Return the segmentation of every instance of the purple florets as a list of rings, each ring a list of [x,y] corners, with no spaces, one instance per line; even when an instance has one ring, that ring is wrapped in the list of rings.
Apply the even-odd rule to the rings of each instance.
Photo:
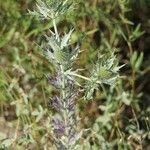
[[[58,75],[54,76],[50,75],[47,75],[46,77],[48,81],[48,83],[56,88],[59,88],[60,86],[60,79]]]
[[[60,98],[56,96],[54,97],[50,100],[50,107],[55,110],[59,112],[62,111],[63,111],[64,107],[63,109],[64,105],[63,107],[63,103],[61,99],[62,98]]]
[[[60,137],[64,135],[65,133],[65,126],[64,122],[56,118],[53,118],[52,123],[53,121],[54,130],[54,134],[55,132],[56,137]]]

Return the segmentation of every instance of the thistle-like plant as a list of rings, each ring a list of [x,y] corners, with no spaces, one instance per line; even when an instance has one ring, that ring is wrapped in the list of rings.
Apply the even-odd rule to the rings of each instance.
[[[57,29],[56,20],[68,11],[70,11],[73,7],[73,3],[67,0],[49,0],[45,1],[37,0],[37,10],[29,13],[37,16],[42,19],[50,20],[53,23],[54,31],[50,31],[52,36],[45,35],[47,41],[45,45],[41,47],[44,53],[47,58],[54,66],[56,71],[55,76],[47,76],[48,82],[52,85],[59,90],[59,95],[54,96],[50,101],[50,107],[58,112],[52,117],[53,130],[52,133],[54,141],[55,147],[62,150],[71,150],[80,149],[79,140],[82,135],[83,130],[77,131],[78,126],[78,122],[75,109],[75,99],[78,95],[79,91],[84,91],[85,95],[85,99],[91,99],[93,95],[94,90],[98,89],[99,86],[103,84],[113,85],[119,75],[118,74],[119,67],[115,56],[113,52],[109,50],[109,53],[101,55],[99,57],[88,77],[83,76],[78,73],[80,69],[74,69],[73,65],[76,60],[78,55],[80,52],[79,46],[71,45],[71,41],[70,41],[73,29],[63,35],[59,34]],[[86,81],[84,85],[80,85],[77,80],[78,77]]]

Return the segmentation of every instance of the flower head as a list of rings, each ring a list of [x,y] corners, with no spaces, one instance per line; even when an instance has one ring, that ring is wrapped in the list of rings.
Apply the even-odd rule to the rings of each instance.
[[[54,132],[56,136],[56,137],[60,137],[64,135],[65,133],[65,126],[64,122],[56,118],[53,118],[52,122],[53,120]]]
[[[50,101],[50,107],[55,110],[59,112],[62,111],[63,111],[63,103],[61,99],[58,97],[57,96],[53,97]]]
[[[54,76],[48,75],[46,77],[48,81],[48,83],[56,88],[59,88],[60,86],[60,80],[59,75]]]

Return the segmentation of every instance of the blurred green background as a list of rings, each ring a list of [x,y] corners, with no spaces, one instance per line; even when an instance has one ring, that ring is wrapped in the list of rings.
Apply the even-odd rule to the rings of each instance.
[[[77,101],[79,108],[79,115],[81,118],[81,128],[92,128],[96,134],[91,133],[80,141],[84,149],[103,149],[114,149],[123,150],[127,149],[146,150],[150,149],[149,141],[150,139],[150,122],[149,118],[150,112],[150,59],[149,47],[150,41],[150,0],[77,0],[76,9],[72,12],[67,14],[58,21],[58,28],[61,33],[68,31],[72,27],[76,28],[72,36],[72,42],[80,42],[82,52],[76,66],[88,70],[97,57],[98,51],[105,52],[105,50],[111,50],[115,51],[121,65],[126,64],[120,71],[121,78],[115,88],[110,88],[104,85],[105,93],[102,90],[95,92],[95,99],[87,102],[82,100]],[[48,33],[48,29],[52,27],[51,21],[40,21],[28,14],[28,10],[33,10],[35,7],[35,0],[0,0],[0,141],[1,149],[44,149],[43,144],[48,147],[51,145],[49,133],[51,129],[48,118],[54,113],[48,106],[49,98],[57,92],[48,84],[45,75],[55,72],[53,67],[44,56],[39,46],[43,40],[43,34]]]

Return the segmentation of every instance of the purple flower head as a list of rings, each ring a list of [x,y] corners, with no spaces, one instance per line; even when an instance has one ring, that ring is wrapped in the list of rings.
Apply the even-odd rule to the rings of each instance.
[[[67,110],[68,108],[69,112],[74,111],[75,104],[74,100],[78,94],[79,93],[73,92],[71,92],[67,97],[67,103],[66,101],[67,105]]]
[[[60,120],[56,118],[53,118],[52,122],[54,127],[54,132],[57,137],[60,137],[64,135],[65,133],[65,126],[63,122],[63,121]]]
[[[58,80],[60,80],[58,76],[54,76],[48,75],[46,77],[48,81],[49,84],[57,88],[59,88],[60,84],[60,81]]]
[[[67,108],[69,112],[74,111],[74,99],[73,98],[69,98],[67,101]]]
[[[58,97],[57,96],[53,97],[50,101],[50,108],[51,106],[53,110],[54,109],[59,112],[63,109],[63,105],[62,100]]]

